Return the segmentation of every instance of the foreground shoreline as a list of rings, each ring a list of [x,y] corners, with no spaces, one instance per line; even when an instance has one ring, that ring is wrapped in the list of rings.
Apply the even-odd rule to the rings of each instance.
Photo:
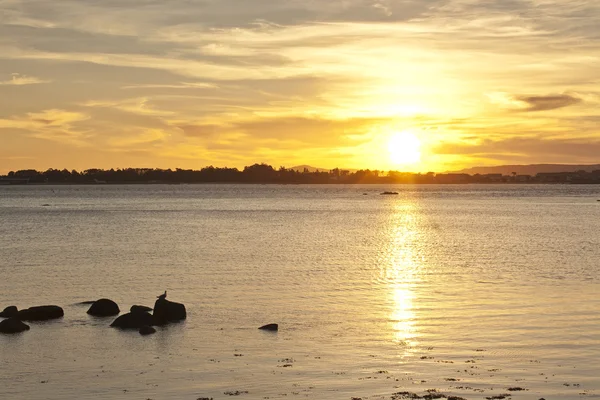
[[[202,329],[193,323],[182,321],[178,324],[157,327],[156,337],[137,340],[138,357],[143,360],[128,371],[121,371],[118,357],[111,361],[92,355],[80,355],[74,362],[89,379],[95,376],[96,384],[104,385],[103,394],[109,398],[120,398],[125,393],[147,399],[163,398],[159,394],[199,400],[222,399],[237,396],[248,399],[272,399],[303,395],[304,398],[366,400],[440,399],[455,400],[485,399],[490,400],[538,400],[556,398],[564,400],[586,397],[595,398],[596,390],[586,388],[583,378],[575,380],[569,370],[577,368],[566,360],[555,366],[551,360],[518,358],[508,364],[497,359],[494,346],[484,348],[464,345],[453,348],[445,346],[439,348],[425,343],[416,346],[405,344],[401,346],[405,356],[392,360],[384,353],[359,348],[352,352],[352,362],[339,365],[331,359],[333,349],[313,349],[275,346],[281,339],[288,341],[294,334],[293,322],[278,333],[258,332],[255,327],[234,324]],[[66,316],[50,321],[36,322],[31,339],[18,335],[0,336],[0,343],[18,347],[45,339],[52,341],[64,334],[64,330],[76,330],[93,337],[103,330],[111,340],[96,343],[98,351],[105,352],[115,345],[123,351],[131,346],[135,331],[127,330],[107,331],[106,318],[90,315],[82,317],[83,310],[91,301],[65,304]],[[188,355],[186,379],[201,380],[217,371],[227,376],[217,384],[181,389],[173,392],[172,380],[181,374],[169,369],[172,354],[154,346],[158,343],[181,341],[183,332],[190,329],[199,329],[205,334],[212,331],[226,338],[227,345],[217,352],[201,346],[202,341],[196,341]],[[57,376],[45,371],[26,380],[31,390],[44,386],[46,395],[64,396],[73,392],[64,392]],[[122,374],[125,379],[116,384],[110,379]],[[274,346],[266,355],[262,349],[263,345]],[[315,382],[306,375],[316,374],[321,377]],[[248,380],[234,380],[234,376],[254,377]],[[9,393],[18,393],[18,388],[9,387]],[[250,344],[251,340],[260,340],[262,344]],[[62,379],[68,379],[70,374],[65,371]],[[178,362],[183,362],[182,354],[177,355]],[[69,344],[68,350],[73,351],[75,346]],[[134,355],[130,348],[126,354]],[[77,394],[86,397],[85,391]],[[526,379],[518,375],[530,375]]]

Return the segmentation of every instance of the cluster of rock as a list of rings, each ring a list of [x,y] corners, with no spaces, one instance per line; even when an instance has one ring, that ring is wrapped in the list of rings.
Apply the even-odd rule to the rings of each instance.
[[[0,314],[0,318],[7,318],[0,322],[0,333],[19,333],[30,329],[30,327],[22,321],[46,321],[60,318],[64,316],[64,312],[61,307],[53,305],[47,305],[45,306],[38,306],[20,310],[15,306],[6,307]]]
[[[166,292],[155,301],[154,308],[138,305],[133,305],[128,313],[119,316],[111,323],[111,327],[128,330],[138,330],[141,335],[148,335],[156,332],[153,326],[162,326],[174,322],[185,320],[187,316],[186,309],[183,304],[166,300]],[[33,307],[19,311],[16,306],[6,307],[0,314],[0,318],[6,318],[0,322],[0,333],[18,333],[31,329],[24,321],[44,321],[61,318],[65,315],[61,307],[52,305]],[[117,303],[109,299],[104,298],[79,304],[90,304],[87,314],[97,317],[111,317],[119,315],[121,311]],[[273,332],[278,331],[278,324],[273,324],[262,325],[259,329]]]
[[[121,329],[133,329],[138,330],[140,334],[145,335],[155,333],[154,326],[159,326],[174,322],[185,320],[187,316],[186,309],[183,304],[170,301],[166,299],[166,292],[158,297],[153,308],[137,305],[132,306],[129,313],[124,314],[115,319],[110,326]],[[120,310],[117,304],[113,301],[109,299],[100,299],[91,304],[91,308],[86,312],[91,315],[101,317],[114,316],[119,314]]]
[[[158,297],[153,308],[137,305],[132,306],[129,313],[124,314],[115,319],[110,326],[121,329],[136,329],[143,335],[155,333],[154,326],[161,326],[173,322],[185,320],[187,316],[185,305],[167,300],[166,293]],[[22,321],[45,321],[64,317],[64,310],[58,306],[51,305],[34,307],[18,311],[16,306],[6,307],[0,314],[0,318],[6,318],[0,322],[0,333],[19,333],[30,329],[30,327]],[[90,315],[98,317],[108,317],[120,314],[120,308],[113,300],[103,298],[96,301],[81,303],[91,305],[87,312]]]

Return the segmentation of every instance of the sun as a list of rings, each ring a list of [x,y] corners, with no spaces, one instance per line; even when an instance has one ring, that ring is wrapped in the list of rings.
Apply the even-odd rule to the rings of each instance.
[[[402,132],[396,133],[390,137],[388,144],[388,148],[390,155],[390,159],[393,163],[406,165],[418,163],[421,159],[421,143],[418,137],[411,132]]]

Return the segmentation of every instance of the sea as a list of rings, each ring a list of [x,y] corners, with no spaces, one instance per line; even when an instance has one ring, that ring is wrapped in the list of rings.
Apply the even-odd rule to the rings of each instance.
[[[30,322],[31,330],[15,335],[0,335],[0,399],[155,399],[302,399],[389,400],[426,398],[539,400],[600,399],[600,185],[256,185],[204,184],[200,185],[32,185],[0,187],[0,309],[12,305],[22,308],[50,304],[64,307],[64,318],[44,323]],[[109,327],[114,318],[92,318],[80,302],[106,298],[116,301],[124,314],[132,304],[151,306],[166,289],[169,300],[184,303],[189,317],[184,322],[161,327],[150,337]],[[277,333],[257,329],[268,322],[280,325]],[[397,195],[380,195],[391,190]]]

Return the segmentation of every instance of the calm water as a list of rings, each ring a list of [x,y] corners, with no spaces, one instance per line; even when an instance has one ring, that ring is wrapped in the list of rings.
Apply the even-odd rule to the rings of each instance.
[[[393,393],[407,391],[423,395],[430,389],[472,400],[508,393],[515,399],[600,399],[600,204],[599,186],[286,186],[232,185],[112,186],[0,186],[0,307],[56,304],[65,307],[64,320],[31,324],[31,330],[20,335],[0,336],[0,399],[225,399],[237,393],[241,399],[349,399],[390,399]],[[109,328],[112,319],[93,319],[77,302],[109,296],[126,311],[132,304],[150,305],[167,288],[170,299],[187,304],[188,321],[163,328],[150,338]],[[281,330],[275,334],[257,330],[258,325],[279,322]],[[399,196],[379,196],[382,190],[399,190]],[[527,390],[507,391],[516,386]]]

